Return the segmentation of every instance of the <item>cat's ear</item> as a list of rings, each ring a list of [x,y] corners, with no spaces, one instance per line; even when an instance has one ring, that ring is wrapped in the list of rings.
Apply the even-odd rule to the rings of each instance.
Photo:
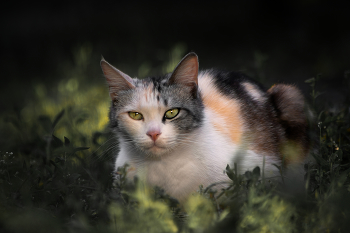
[[[100,64],[105,77],[109,86],[109,88],[110,96],[112,100],[116,100],[119,91],[131,89],[135,88],[132,78],[122,72],[111,65],[102,57],[101,60]]]
[[[198,82],[198,67],[199,69],[198,57],[194,52],[187,54],[179,63],[174,70],[169,80],[169,84],[178,84],[187,86],[192,88],[192,91],[195,96],[197,96]]]

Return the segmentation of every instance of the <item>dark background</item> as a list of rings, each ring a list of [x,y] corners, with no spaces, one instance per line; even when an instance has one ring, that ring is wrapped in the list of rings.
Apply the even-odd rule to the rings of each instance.
[[[1,101],[0,110],[10,110],[14,105],[21,107],[31,95],[33,84],[38,82],[48,86],[57,84],[58,80],[64,78],[62,70],[67,65],[74,66],[74,51],[80,46],[88,44],[92,49],[92,61],[89,68],[91,71],[86,77],[87,82],[103,84],[99,63],[101,54],[111,63],[132,76],[137,75],[136,68],[147,61],[153,67],[158,67],[168,58],[167,53],[177,44],[184,44],[186,52],[195,51],[199,56],[201,69],[214,67],[230,70],[241,70],[258,79],[268,86],[276,82],[294,83],[298,85],[307,96],[310,90],[305,80],[322,73],[320,88],[327,89],[328,97],[338,102],[343,100],[341,96],[344,72],[350,69],[350,8],[346,1],[265,1],[253,0],[240,2],[202,1],[188,2],[184,1],[160,2],[115,1],[111,2],[99,1],[74,1],[70,2],[54,1],[45,4],[11,1],[1,8],[0,35],[0,60],[1,80],[0,95]]]
[[[222,227],[232,230],[242,223],[240,218],[252,216],[257,225],[269,223],[273,227],[291,223],[307,231],[344,231],[348,229],[350,204],[347,175],[349,168],[350,99],[348,94],[350,86],[350,5],[344,1],[265,1],[257,0],[237,2],[173,1],[152,2],[120,1],[66,1],[62,0],[43,3],[7,1],[0,8],[0,182],[0,232],[5,232],[4,227],[16,229],[10,232],[47,231],[54,229],[60,232],[103,231],[104,227],[116,225],[107,215],[111,215],[110,201],[124,203],[123,195],[116,195],[112,183],[111,171],[117,148],[116,142],[107,130],[109,101],[108,92],[99,64],[102,55],[113,65],[133,77],[142,73],[159,74],[173,57],[173,66],[187,52],[193,51],[198,54],[201,69],[213,67],[230,70],[240,70],[261,82],[267,87],[278,82],[295,84],[303,91],[315,113],[315,121],[310,122],[310,136],[314,146],[311,153],[316,162],[308,164],[307,188],[298,194],[299,187],[307,187],[297,179],[292,178],[291,184],[269,192],[272,183],[260,187],[265,182],[251,182],[250,178],[228,192],[232,199],[229,217]],[[149,227],[158,214],[154,209],[136,208],[134,198],[130,196],[129,202],[123,205],[123,222],[134,230],[143,225],[135,225],[135,217]],[[323,93],[314,104],[310,96],[311,86],[303,81],[322,74],[316,84],[316,91]],[[285,214],[276,220],[275,206],[285,209]],[[249,185],[259,197],[247,195]],[[176,217],[179,225],[185,226],[183,216]],[[121,188],[125,194],[131,193],[126,186]],[[212,231],[224,232],[217,225]],[[297,218],[287,217],[295,211]],[[140,72],[142,66],[151,72]],[[174,50],[182,54],[173,56]],[[281,197],[277,199],[274,193]]]

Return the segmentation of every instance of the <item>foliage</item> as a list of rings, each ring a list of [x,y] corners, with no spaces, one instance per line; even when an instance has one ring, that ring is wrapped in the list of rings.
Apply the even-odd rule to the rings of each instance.
[[[146,186],[137,179],[131,181],[126,179],[127,167],[120,168],[117,173],[113,170],[114,156],[117,145],[112,135],[106,130],[108,107],[108,96],[105,87],[83,85],[82,80],[89,63],[89,49],[84,47],[77,51],[76,61],[77,67],[70,72],[66,71],[67,77],[58,86],[53,99],[48,88],[36,85],[36,98],[27,106],[20,110],[2,116],[3,122],[0,126],[2,139],[0,158],[0,232],[7,232],[346,232],[349,227],[350,205],[349,193],[350,189],[349,176],[350,124],[349,99],[339,108],[326,108],[317,100],[319,94],[316,90],[316,84],[321,77],[307,80],[312,89],[311,96],[316,124],[310,122],[311,137],[314,144],[311,153],[313,160],[305,164],[301,181],[295,181],[292,176],[282,172],[279,177],[267,177],[259,167],[244,174],[238,174],[238,163],[233,168],[226,166],[225,173],[231,180],[225,189],[217,189],[217,183],[207,187],[198,187],[198,192],[192,195],[183,206],[159,188]],[[184,47],[176,46],[171,57],[177,57]],[[293,192],[294,185],[302,187],[300,192]],[[170,69],[171,62],[164,64],[165,69]]]

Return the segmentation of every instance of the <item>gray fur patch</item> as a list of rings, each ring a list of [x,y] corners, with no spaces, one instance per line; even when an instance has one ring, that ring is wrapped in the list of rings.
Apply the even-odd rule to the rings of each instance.
[[[117,117],[121,110],[128,106],[131,102],[138,98],[137,93],[151,87],[152,95],[157,101],[159,107],[163,104],[170,109],[175,108],[179,108],[182,113],[182,115],[173,120],[169,121],[162,120],[166,124],[174,124],[174,125],[180,133],[188,133],[202,125],[203,117],[203,111],[204,107],[201,98],[194,98],[189,87],[178,84],[174,85],[169,85],[167,82],[169,75],[165,75],[164,77],[152,78],[143,79],[143,80],[134,79],[135,89],[118,92],[118,100],[114,106],[113,102],[110,111],[110,124],[112,128],[115,127],[116,131],[125,132],[122,134],[127,135],[127,131],[119,126]]]

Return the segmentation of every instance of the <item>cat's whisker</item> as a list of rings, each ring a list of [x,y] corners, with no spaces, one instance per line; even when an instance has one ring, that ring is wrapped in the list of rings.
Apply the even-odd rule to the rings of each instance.
[[[117,141],[115,136],[111,136],[110,138],[105,141],[102,145],[93,152],[92,151],[91,156],[92,154],[96,154],[97,151],[102,148],[102,147],[107,145],[107,143],[110,143],[106,149],[105,147],[103,153],[98,156],[97,155],[98,159],[102,156],[107,152],[111,149],[110,148],[116,147],[118,144],[115,142]]]
[[[103,153],[102,153],[98,156],[95,157],[97,158],[94,158],[93,162],[96,162],[100,160],[101,159],[106,159],[108,160],[114,158],[115,156],[110,153],[108,153],[117,147],[117,145],[113,145],[115,146],[110,146],[109,148],[105,149]],[[107,156],[104,155],[108,154],[107,155]]]
[[[92,152],[91,151],[90,155],[94,154],[105,145],[113,139],[114,139],[113,135],[112,137],[108,139],[103,143],[96,149]]]

